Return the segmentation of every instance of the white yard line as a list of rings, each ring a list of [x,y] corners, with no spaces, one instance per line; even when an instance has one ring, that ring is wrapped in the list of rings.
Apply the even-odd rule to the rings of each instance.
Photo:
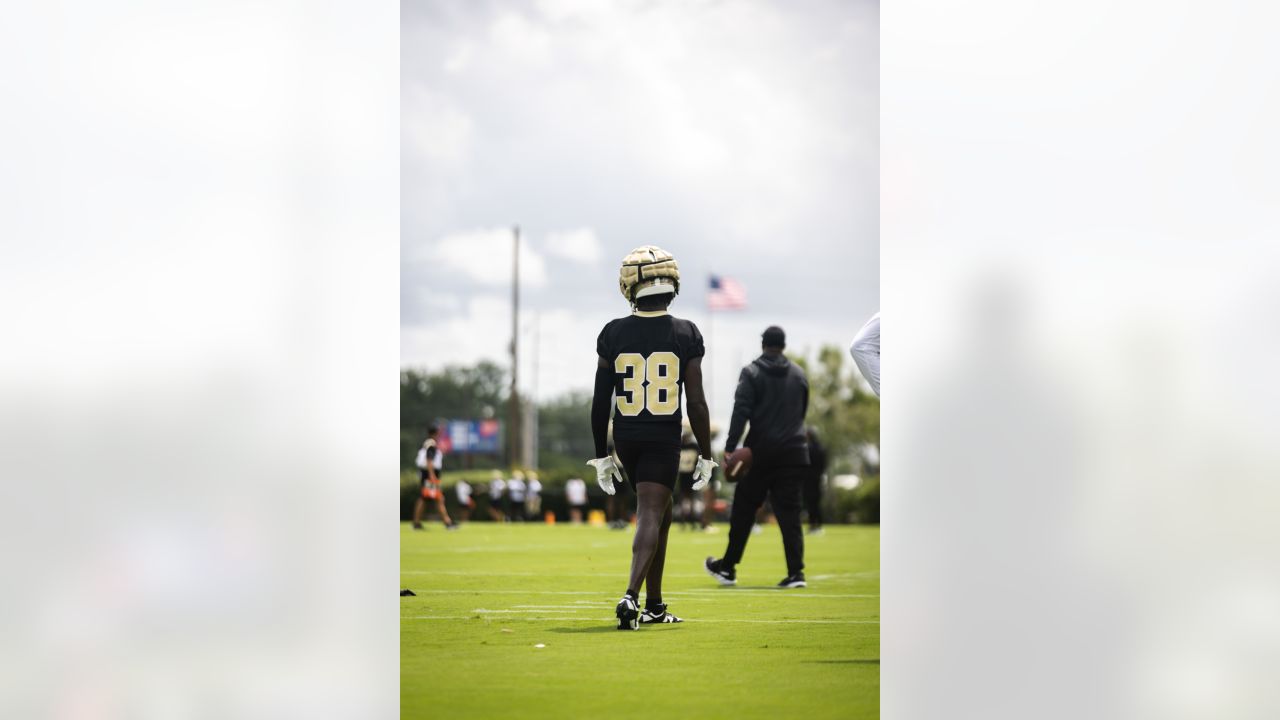
[[[805,619],[741,619],[717,618],[715,619],[694,619],[684,621],[691,623],[742,623],[765,624],[869,624],[880,625],[880,620]],[[511,617],[494,618],[493,621],[566,621],[604,623],[611,623],[616,622],[616,618],[567,617],[531,617],[509,616]],[[402,616],[400,620],[466,620],[487,619],[472,616]]]
[[[433,575],[456,576],[488,576],[545,577],[560,577],[625,578],[625,573],[617,572],[584,573],[551,571],[541,572],[508,572],[486,571],[401,570],[401,575],[418,575],[429,576]],[[707,578],[706,573],[678,573],[664,572],[664,578]],[[820,576],[839,579],[840,576]]]
[[[664,597],[712,596],[726,599],[733,596],[770,596],[812,599],[823,598],[857,598],[868,599],[879,598],[880,594],[846,594],[814,593],[799,589],[790,590],[774,589],[751,590],[727,588],[723,589],[691,590],[664,592]],[[481,590],[445,589],[420,589],[414,588],[414,592],[420,595],[427,593],[448,594],[469,594],[473,595],[492,594],[598,596],[608,594],[596,591],[505,590]]]
[[[551,609],[547,608],[527,609],[504,609],[498,610],[479,608],[472,610],[473,613],[488,614],[519,614],[546,613],[562,613],[573,612],[575,613],[589,608],[574,607],[569,609]]]
[[[577,602],[576,605],[512,605],[512,607],[528,607],[533,610],[545,609],[550,610],[589,610],[595,607],[612,607],[614,603],[608,602]]]
[[[472,571],[402,570],[400,575],[411,576],[445,576],[510,577],[566,578],[570,577],[597,578],[618,578],[622,576],[617,572],[586,573],[570,572],[514,572]],[[820,581],[832,584],[849,584],[856,581],[853,576],[843,575],[819,575],[810,577],[809,581]],[[663,578],[700,579],[707,578],[706,573],[674,573],[666,572]]]

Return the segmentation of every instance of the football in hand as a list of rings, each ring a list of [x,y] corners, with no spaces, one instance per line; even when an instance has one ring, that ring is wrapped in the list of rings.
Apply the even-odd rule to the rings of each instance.
[[[750,469],[752,461],[752,451],[746,447],[742,447],[726,455],[724,463],[724,470],[727,481],[735,482],[746,476]]]

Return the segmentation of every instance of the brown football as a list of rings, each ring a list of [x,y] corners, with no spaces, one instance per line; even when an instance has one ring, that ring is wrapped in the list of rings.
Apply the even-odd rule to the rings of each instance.
[[[746,476],[750,469],[752,461],[752,451],[746,447],[742,447],[730,453],[725,459],[724,466],[725,477],[729,481],[734,482]]]

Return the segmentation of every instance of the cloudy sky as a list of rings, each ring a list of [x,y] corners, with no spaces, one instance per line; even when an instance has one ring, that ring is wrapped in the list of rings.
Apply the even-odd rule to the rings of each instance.
[[[402,140],[401,364],[430,369],[487,358],[506,363],[510,330],[511,225],[522,227],[521,385],[541,398],[592,385],[595,338],[604,322],[629,312],[616,284],[618,262],[632,247],[653,243],[675,254],[684,282],[672,312],[697,322],[707,340],[713,418],[726,422],[738,368],[758,351],[759,334],[768,324],[781,324],[797,352],[831,342],[844,346],[879,305],[878,192],[878,5],[873,2],[660,2],[580,0],[513,2],[406,0],[402,5]],[[705,287],[710,273],[735,277],[748,291],[749,309],[708,316]]]

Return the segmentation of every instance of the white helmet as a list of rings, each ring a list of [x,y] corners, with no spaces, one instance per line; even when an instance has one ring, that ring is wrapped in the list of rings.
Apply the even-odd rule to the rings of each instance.
[[[664,293],[679,294],[679,271],[674,256],[657,246],[647,245],[632,250],[622,261],[619,278],[620,291],[633,306],[637,298]]]

